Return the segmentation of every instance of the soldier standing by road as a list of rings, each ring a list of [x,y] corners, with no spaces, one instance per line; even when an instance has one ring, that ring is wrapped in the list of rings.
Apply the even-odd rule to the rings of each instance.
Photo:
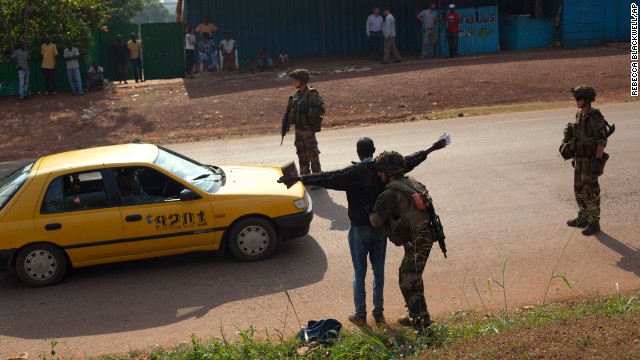
[[[567,221],[567,225],[573,227],[585,227],[581,232],[585,235],[592,235],[600,230],[599,220],[600,216],[600,187],[597,179],[603,172],[604,165],[609,157],[604,151],[608,136],[612,133],[614,128],[610,128],[599,110],[591,107],[591,103],[595,101],[596,91],[590,86],[581,85],[570,89],[575,99],[578,110],[575,117],[575,122],[571,128],[575,154],[573,161],[574,169],[574,188],[575,196],[579,209],[578,218]]]
[[[326,112],[323,100],[317,90],[307,85],[310,78],[309,72],[305,69],[299,69],[290,73],[295,87],[297,91],[288,104],[288,122],[295,124],[295,141],[296,151],[298,156],[301,174],[317,173],[321,171],[321,166],[319,158],[320,151],[319,151],[315,133],[321,130],[322,115]]]
[[[416,327],[420,331],[430,325],[431,321],[424,294],[424,287],[422,275],[433,244],[436,240],[434,234],[432,221],[427,210],[430,200],[427,189],[421,183],[410,177],[404,175],[406,163],[404,157],[399,153],[393,151],[380,153],[375,160],[375,166],[381,181],[386,184],[383,192],[378,198],[374,206],[374,213],[370,215],[371,224],[376,228],[386,225],[388,238],[396,245],[404,247],[404,256],[399,269],[399,284],[409,314],[398,321],[400,325]]]

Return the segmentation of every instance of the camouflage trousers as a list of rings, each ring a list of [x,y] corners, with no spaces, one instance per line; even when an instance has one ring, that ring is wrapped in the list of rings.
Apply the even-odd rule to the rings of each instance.
[[[424,285],[422,277],[425,266],[435,239],[429,227],[428,230],[418,236],[416,240],[403,245],[404,249],[404,256],[399,269],[399,285],[407,307],[409,312],[409,316],[415,319],[421,319],[426,325],[430,323],[430,318],[424,294]]]
[[[318,148],[318,143],[316,139],[315,132],[308,126],[304,126],[300,129],[296,128],[295,135],[295,144],[300,166],[300,175],[308,174],[312,171],[314,173],[321,172],[321,167],[319,157],[320,152]]]
[[[578,218],[588,221],[590,223],[598,222],[600,215],[600,189],[598,181],[598,175],[593,175],[590,171],[592,158],[575,158],[574,171],[574,191],[579,210]]]

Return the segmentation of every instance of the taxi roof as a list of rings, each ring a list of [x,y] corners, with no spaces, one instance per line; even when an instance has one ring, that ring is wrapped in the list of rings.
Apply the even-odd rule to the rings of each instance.
[[[158,146],[151,144],[125,144],[121,145],[106,146],[72,151],[50,155],[40,158],[38,168],[38,172],[50,172],[62,169],[91,166],[130,163],[150,163],[154,162],[158,154]]]

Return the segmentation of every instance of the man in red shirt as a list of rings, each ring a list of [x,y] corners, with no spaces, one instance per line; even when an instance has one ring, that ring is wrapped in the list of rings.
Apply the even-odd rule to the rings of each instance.
[[[447,21],[448,29],[447,36],[449,51],[449,57],[454,57],[458,55],[457,51],[458,47],[458,35],[459,29],[460,15],[456,12],[454,4],[450,4],[449,7],[450,10],[447,16]]]

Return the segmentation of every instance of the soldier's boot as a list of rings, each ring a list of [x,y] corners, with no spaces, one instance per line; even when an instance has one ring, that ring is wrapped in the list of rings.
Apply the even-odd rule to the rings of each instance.
[[[311,155],[310,156],[310,162],[311,172],[313,173],[317,173],[321,172],[321,167],[318,154],[313,154]],[[310,186],[311,191],[312,190],[316,190],[321,188],[318,186]]]
[[[398,321],[399,324],[406,327],[412,327],[418,329],[428,328],[431,324],[430,315],[422,316],[409,315],[401,317]]]
[[[581,216],[576,217],[578,218],[572,219],[567,221],[567,225],[571,227],[583,228],[587,226],[588,225],[588,221]]]
[[[592,235],[600,231],[599,221],[595,221],[593,222],[589,222],[585,228],[585,229],[582,230],[582,234],[586,236]]]

